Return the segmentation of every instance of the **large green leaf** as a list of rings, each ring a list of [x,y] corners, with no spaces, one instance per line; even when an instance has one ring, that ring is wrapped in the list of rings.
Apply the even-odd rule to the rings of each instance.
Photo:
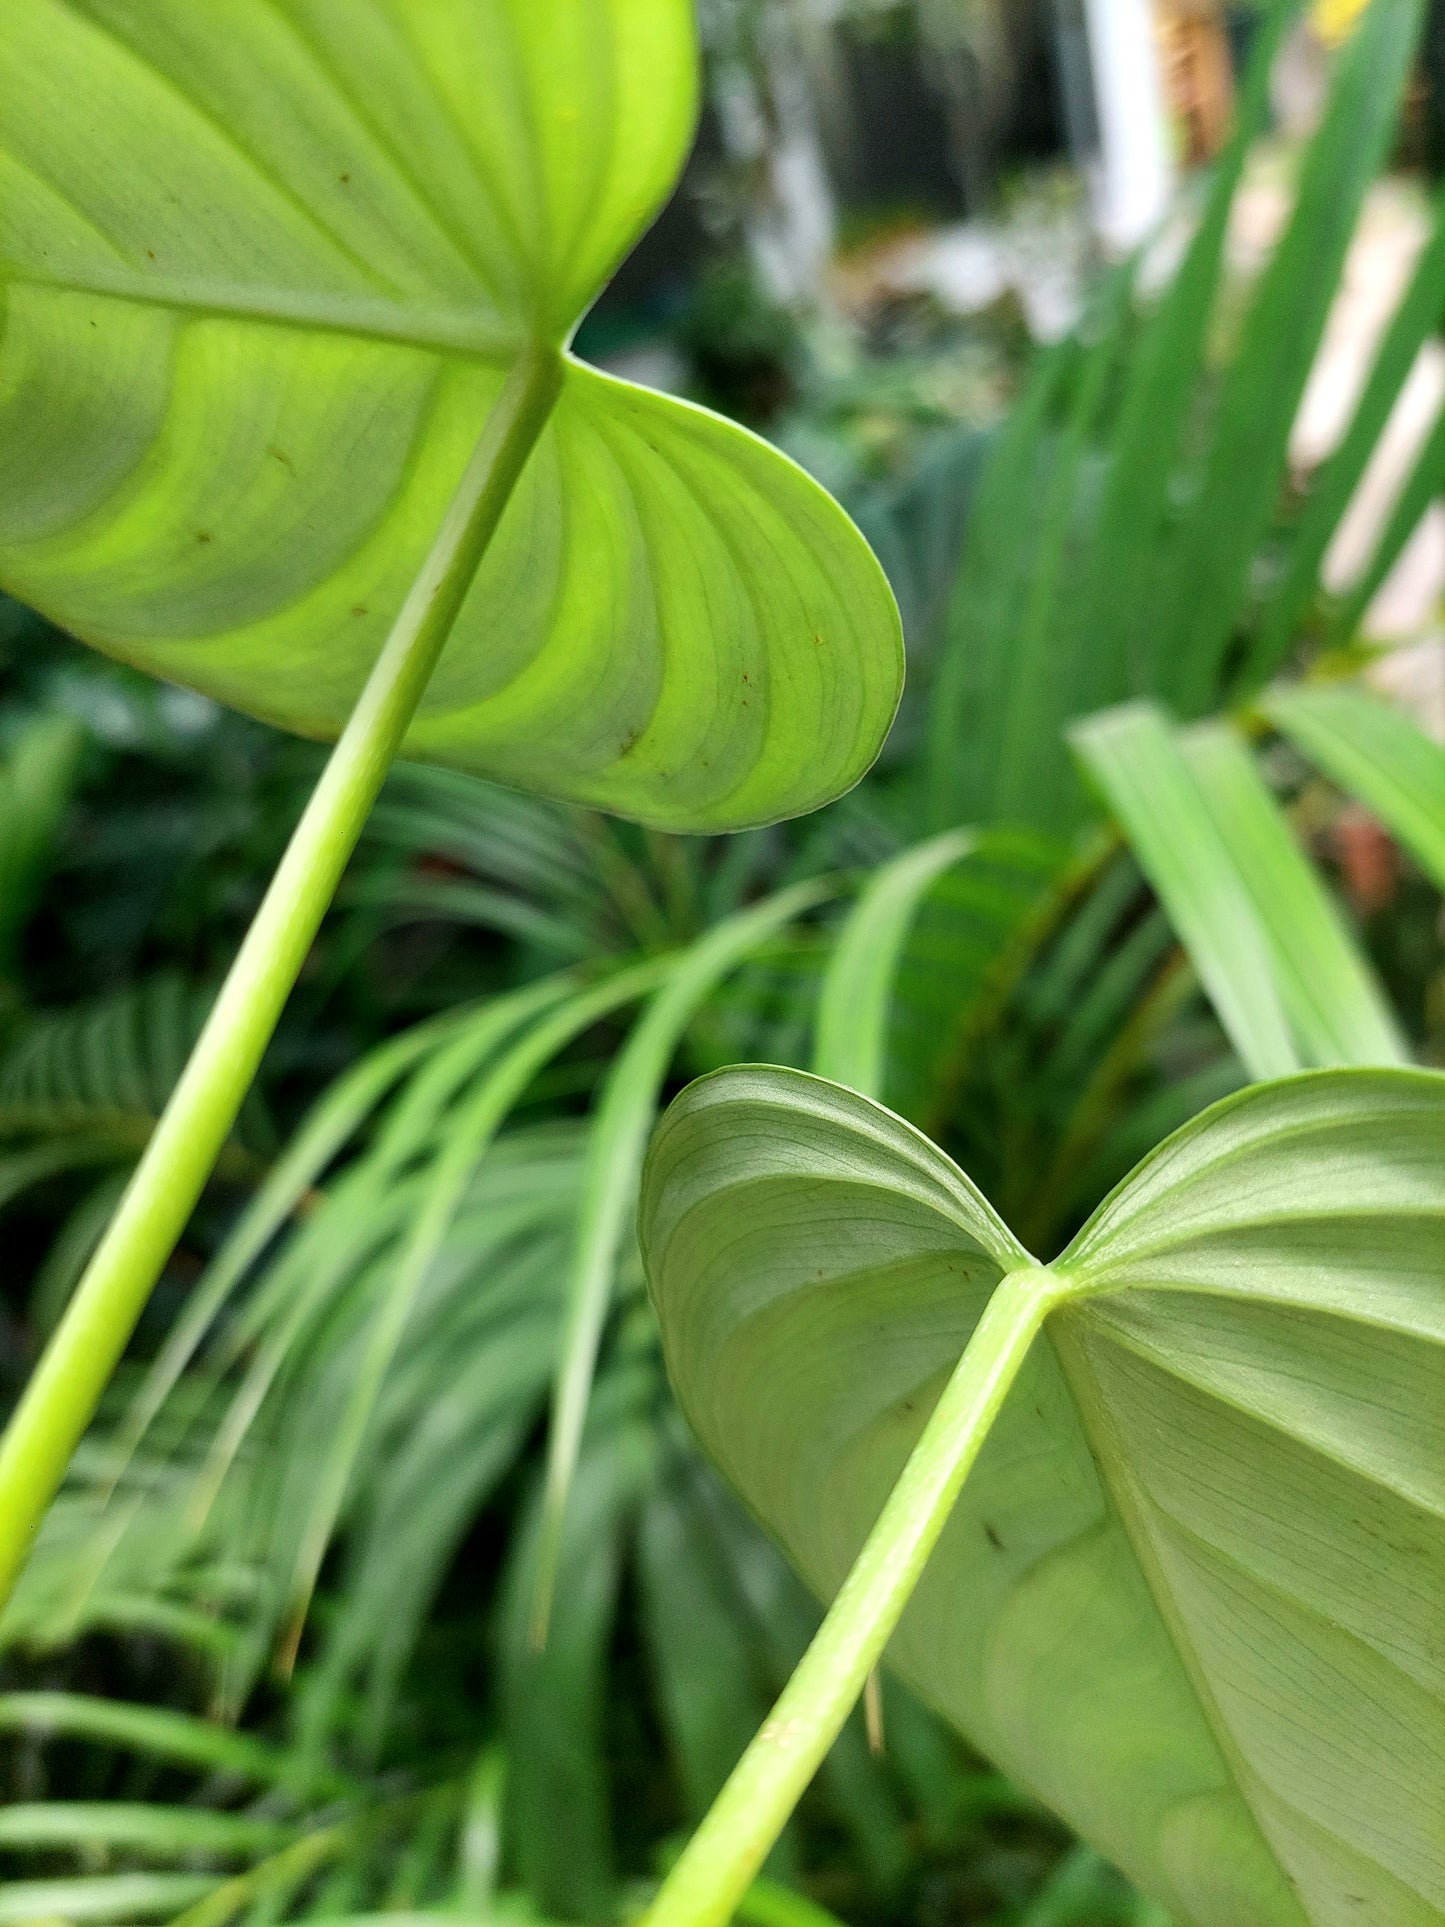
[[[6,367],[0,383],[0,583],[101,649],[306,735],[336,734],[419,568],[509,370],[526,354],[555,351],[672,185],[691,137],[697,66],[686,0],[178,0],[10,0],[0,20],[0,292]],[[875,755],[896,704],[902,668],[897,613],[879,567],[843,512],[801,471],[755,437],[705,411],[619,383],[566,357],[561,392],[471,590],[407,741],[407,752],[683,829],[732,827],[810,809],[855,781]]]
[[[1445,1669],[1438,1635],[1445,1552],[1445,1076],[1386,1069],[1314,1072],[1246,1090],[1203,1113],[1142,1162],[1050,1268],[1065,1288],[1010,1393],[889,1649],[892,1664],[981,1748],[1191,1927],[1425,1927],[1444,1918]],[[662,1123],[645,1177],[641,1235],[673,1380],[697,1434],[821,1596],[836,1593],[1001,1276],[1034,1263],[965,1176],[930,1141],[866,1098],[794,1071],[742,1066],[693,1084]]]

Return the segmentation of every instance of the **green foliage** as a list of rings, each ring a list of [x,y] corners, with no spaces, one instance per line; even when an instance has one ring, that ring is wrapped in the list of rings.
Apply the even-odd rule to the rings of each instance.
[[[1059,1296],[998,1417],[889,1648],[892,1664],[1010,1774],[1059,1810],[1181,1920],[1202,1927],[1328,1919],[1344,1890],[1391,1921],[1426,1923],[1445,1902],[1435,1851],[1441,1681],[1430,1629],[1445,1570],[1439,1513],[1445,1075],[1416,1071],[1323,1073],[1261,1085],[1209,1109],[1146,1158],[1051,1265]],[[737,1068],[695,1084],[667,1115],[651,1151],[641,1210],[642,1243],[673,1384],[703,1444],[823,1597],[836,1593],[1000,1279],[1034,1263],[956,1166],[899,1119],[840,1087],[778,1069]]]
[[[51,848],[69,798],[81,744],[81,734],[73,722],[63,717],[40,717],[23,723],[0,763],[0,983],[14,974],[18,938],[38,899]]]
[[[931,819],[939,826],[1005,816],[1051,829],[1076,825],[1085,807],[1079,784],[1056,744],[1069,721],[1133,697],[1155,698],[1191,719],[1258,688],[1286,657],[1317,594],[1320,559],[1420,345],[1436,324],[1437,236],[1382,345],[1336,462],[1300,515],[1287,490],[1287,437],[1314,357],[1357,212],[1386,146],[1419,24],[1415,0],[1376,0],[1341,60],[1327,117],[1303,158],[1290,222],[1222,355],[1219,345],[1224,236],[1249,145],[1266,112],[1269,62],[1292,10],[1275,6],[1265,19],[1233,142],[1217,169],[1181,267],[1152,307],[1125,299],[1127,280],[1105,290],[1080,335],[1043,355],[983,474],[931,698],[926,782]],[[1373,580],[1416,524],[1434,483],[1408,491],[1361,580]]]
[[[740,430],[568,363],[562,401],[475,592],[410,748],[579,800],[517,795],[456,769],[397,769],[131,1370],[109,1395],[1,1626],[10,1880],[0,1915],[186,1922],[618,1919],[633,1915],[704,1812],[817,1627],[816,1606],[715,1473],[678,1416],[630,1230],[642,1144],[676,1082],[739,1058],[811,1066],[894,1109],[768,1073],[778,1173],[739,1205],[719,1192],[715,1287],[670,1362],[703,1440],[826,1597],[956,1361],[986,1288],[985,1272],[1067,1247],[1081,1277],[1149,1218],[1173,1269],[1058,1312],[986,1449],[905,1628],[898,1657],[1009,1780],[886,1673],[883,1753],[852,1720],[738,1918],[786,1927],[972,1919],[1087,1927],[1292,1919],[1276,1865],[1287,1861],[1311,1919],[1364,1892],[1382,1921],[1433,1919],[1414,1861],[1427,1662],[1435,1378],[1406,1316],[1259,1298],[1260,1280],[1384,1284],[1423,1305],[1439,1267],[1421,1229],[1415,1273],[1390,1271],[1402,1223],[1379,1187],[1436,1184],[1391,1131],[1391,1094],[1439,1087],[1402,1071],[1267,1086],[1191,1122],[1247,1080],[1302,1064],[1396,1065],[1441,1048],[1428,1011],[1439,945],[1409,962],[1402,1019],[1369,954],[1406,927],[1337,902],[1316,834],[1335,791],[1398,835],[1427,878],[1444,884],[1442,756],[1402,711],[1313,669],[1318,645],[1351,640],[1363,586],[1424,504],[1407,488],[1383,546],[1341,598],[1319,564],[1439,303],[1438,224],[1337,455],[1309,484],[1285,483],[1285,441],[1351,223],[1385,139],[1414,29],[1410,0],[1376,0],[1343,66],[1285,241],[1257,288],[1240,294],[1223,267],[1223,229],[1265,105],[1263,56],[1180,267],[1158,293],[1131,264],[1100,289],[1078,337],[1043,355],[1019,405],[985,450],[975,435],[930,447],[858,507],[889,567],[918,667],[917,702],[864,790],[807,825],[703,843],[603,819],[587,803],[674,825],[753,821],[836,791],[867,760],[893,701],[891,605],[847,525],[807,479]],[[507,90],[397,51],[392,9],[226,0],[234,62],[191,9],[19,0],[0,25],[0,62],[42,37],[23,86],[0,90],[0,181],[59,179],[100,219],[115,260],[67,214],[64,276],[37,269],[27,230],[0,226],[0,275],[25,376],[0,404],[0,454],[38,408],[58,459],[0,485],[0,576],[116,652],[264,714],[332,730],[411,574],[520,338],[521,289],[558,340],[664,188],[685,139],[679,93],[603,173],[596,246],[517,252],[520,237],[579,232],[595,217],[574,200],[557,226],[506,218],[517,195],[574,194],[586,169],[507,171],[528,139],[581,141],[624,68],[540,59],[546,19],[629,34],[684,9],[433,9],[438,21],[507,15],[540,93],[579,87],[580,122],[499,119]],[[199,984],[231,947],[311,754],[200,705],[184,733],[124,670],[16,651],[12,772],[33,729],[57,748],[20,814],[0,1184],[38,1338],[62,1306],[163,1100],[199,1015]],[[134,234],[103,171],[152,156],[163,182],[203,161],[238,218],[213,233],[137,196]],[[225,237],[278,250],[268,288],[343,306],[342,332],[237,304]],[[808,1196],[788,1235],[799,1288],[758,1321],[741,1258]],[[72,149],[78,116],[51,107],[104,78],[107,97],[157,106]],[[36,710],[82,714],[106,745],[66,818],[75,731]],[[128,449],[82,395],[135,374]],[[945,1279],[964,1205],[990,1258]],[[424,171],[383,137],[393,111],[423,143]],[[285,124],[262,127],[249,88],[263,70]],[[433,117],[437,89],[466,105],[467,133]],[[406,339],[481,314],[475,340]],[[1322,1136],[1289,1110],[1334,1092]]]
[[[691,139],[696,85],[691,7],[682,0],[451,1],[422,10],[229,0],[223,19],[165,0],[134,8],[16,0],[0,29],[0,171],[8,219],[0,240],[12,381],[1,412],[0,582],[105,651],[309,736],[337,735],[394,624],[511,374],[540,349],[555,353],[672,186]],[[406,742],[410,752],[681,829],[728,828],[810,810],[855,782],[875,757],[897,702],[902,660],[887,582],[845,516],[804,473],[752,436],[706,411],[608,379],[567,356],[559,396],[459,614]],[[88,139],[77,139],[75,101],[91,102]]]

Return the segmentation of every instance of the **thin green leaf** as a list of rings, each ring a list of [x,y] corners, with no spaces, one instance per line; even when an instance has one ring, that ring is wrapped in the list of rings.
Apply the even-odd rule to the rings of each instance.
[[[969,830],[952,830],[916,846],[875,871],[835,942],[818,1001],[813,1063],[815,1072],[874,1096],[882,1095],[889,1021],[897,973],[911,925],[921,902],[943,871],[962,859],[977,843],[977,835]]]
[[[1301,752],[1390,829],[1439,887],[1445,890],[1445,752],[1399,707],[1357,689],[1324,686],[1271,690],[1259,701],[1258,708]]]
[[[1345,435],[1312,485],[1300,523],[1290,539],[1287,568],[1271,598],[1250,653],[1250,680],[1255,683],[1274,673],[1285,659],[1302,614],[1318,587],[1319,571],[1331,539],[1373,455],[1400,392],[1423,345],[1436,330],[1445,307],[1445,199],[1437,197],[1431,235],[1418,260],[1414,276],[1387,329]]]
[[[575,1476],[595,1364],[609,1306],[620,1243],[635,1211],[636,1187],[663,1080],[687,1028],[718,983],[789,924],[827,898],[836,886],[816,880],[797,885],[718,923],[678,957],[608,1073],[589,1132],[587,1163],[566,1292],[566,1318],[554,1384],[532,1635],[539,1643],[545,1639],[569,1490]]]
[[[1245,595],[1251,562],[1273,512],[1290,431],[1366,189],[1385,154],[1420,26],[1421,0],[1374,0],[1342,56],[1324,120],[1304,157],[1293,214],[1251,304],[1240,347],[1227,374],[1198,488],[1159,578],[1152,604],[1149,639],[1156,671],[1155,688],[1184,714],[1198,714],[1217,700],[1219,672]]]
[[[1069,739],[1111,807],[1191,957],[1225,1030],[1254,1076],[1270,1077],[1299,1068],[1300,1063],[1275,983],[1267,940],[1249,895],[1159,711],[1150,704],[1132,704],[1076,724]]]
[[[1304,1061],[1312,1065],[1401,1064],[1410,1061],[1404,1040],[1371,968],[1316,871],[1300,849],[1242,739],[1226,724],[1207,724],[1179,734],[1179,750],[1249,895],[1270,949],[1274,982]]]
[[[110,1745],[153,1758],[264,1783],[283,1782],[289,1775],[288,1755],[253,1738],[218,1725],[166,1709],[65,1692],[35,1691],[0,1694],[0,1731],[80,1739]]]
[[[250,1202],[188,1299],[128,1408],[122,1435],[122,1460],[136,1448],[242,1278],[388,1090],[420,1058],[467,1020],[468,1012],[452,1012],[432,1023],[419,1025],[369,1055],[328,1088]]]
[[[736,1919],[753,1927],[842,1927],[837,1917],[806,1897],[768,1879],[760,1879],[755,1881],[737,1908]]]
[[[31,1850],[59,1848],[121,1850],[142,1854],[150,1859],[184,1859],[192,1856],[234,1858],[272,1851],[291,1838],[295,1828],[282,1822],[228,1813],[147,1803],[56,1802],[18,1803],[0,1810],[0,1847]]]
[[[97,1922],[109,1927],[119,1922],[154,1919],[168,1915],[210,1891],[216,1884],[216,1876],[185,1873],[152,1873],[146,1872],[74,1877],[49,1880],[0,1882],[0,1922],[5,1927],[68,1927],[68,1923]]]
[[[17,940],[33,908],[45,865],[73,787],[84,733],[70,717],[52,716],[31,720],[0,760],[0,976],[13,971]]]
[[[527,1887],[545,1908],[575,1920],[605,1920],[612,1912],[614,1866],[608,1819],[609,1794],[604,1717],[608,1656],[622,1570],[624,1536],[652,1471],[654,1441],[644,1415],[647,1400],[657,1393],[652,1369],[611,1374],[589,1414],[589,1443],[565,1518],[557,1591],[558,1608],[545,1649],[539,1651],[529,1635],[541,1510],[535,1504],[512,1550],[503,1611],[501,1681],[510,1770],[507,1792],[507,1832],[512,1860]]]
[[[1445,488],[1445,408],[1441,409],[1393,504],[1370,557],[1360,575],[1341,598],[1330,623],[1334,641],[1342,645],[1354,639],[1375,596],[1398,561],[1425,514]]]
[[[1288,0],[1278,0],[1263,11],[1232,137],[1216,162],[1203,209],[1184,259],[1150,318],[1128,366],[1098,514],[1085,559],[1081,592],[1082,680],[1076,693],[1077,713],[1087,713],[1128,695],[1148,651],[1142,620],[1186,425],[1198,398],[1198,378],[1205,359],[1231,213],[1248,156],[1270,113],[1270,83],[1279,46],[1300,8]]]
[[[618,970],[599,984],[579,992],[539,1018],[503,1056],[460,1107],[428,1180],[409,1236],[400,1253],[392,1279],[377,1306],[349,1400],[330,1449],[314,1472],[315,1496],[296,1554],[289,1585],[292,1653],[382,1385],[427,1272],[435,1260],[478,1161],[537,1073],[569,1042],[616,1009],[644,995],[677,968],[668,957]],[[542,1002],[535,985],[497,1004],[497,1036],[514,1026],[526,1006]]]
[[[637,1556],[642,1626],[650,1652],[662,1719],[692,1821],[700,1819],[739,1757],[766,1709],[745,1624],[729,1591],[727,1570],[698,1506],[689,1499],[686,1467],[678,1467],[649,1493],[638,1523]]]

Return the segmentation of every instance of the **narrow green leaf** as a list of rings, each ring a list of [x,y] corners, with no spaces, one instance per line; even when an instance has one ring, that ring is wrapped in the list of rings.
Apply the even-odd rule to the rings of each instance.
[[[1312,1927],[1342,1918],[1340,1899],[1394,1927],[1429,1927],[1445,1910],[1438,1791],[1445,1765],[1438,1607],[1445,1574],[1445,1075],[1422,1070],[1316,1071],[1247,1089],[1194,1119],[1141,1163],[1044,1274],[1058,1287],[888,1647],[889,1663],[1004,1772],[1043,1799],[1183,1927]],[[1029,1268],[1005,1230],[943,1153],[875,1103],[793,1071],[738,1066],[692,1085],[663,1119],[646,1170],[640,1233],[671,1377],[697,1435],[822,1599],[834,1598],[899,1478],[974,1334]],[[713,1921],[706,1906],[657,1919]]]
[[[490,1746],[480,1756],[468,1782],[458,1841],[458,1871],[454,1902],[456,1911],[484,1910],[495,1895],[502,1850],[502,1813],[506,1773],[505,1758],[498,1747]]]
[[[656,1680],[660,1712],[692,1821],[700,1819],[741,1754],[766,1709],[746,1628],[728,1585],[728,1575],[699,1509],[688,1493],[689,1468],[684,1464],[649,1493],[639,1518],[637,1560],[642,1622]]]
[[[1436,200],[1431,235],[1418,260],[1414,276],[1387,329],[1345,435],[1312,484],[1304,512],[1290,540],[1287,567],[1267,606],[1259,634],[1250,649],[1249,678],[1252,685],[1274,673],[1286,658],[1302,613],[1318,588],[1319,572],[1331,539],[1363,475],[1421,347],[1436,330],[1445,307],[1445,196]]]
[[[889,1020],[897,973],[913,919],[924,897],[943,871],[962,859],[978,842],[975,832],[954,829],[918,845],[877,869],[845,923],[833,949],[818,1000],[813,1066],[816,1073],[874,1096],[882,1096]]]
[[[146,1872],[28,1881],[0,1882],[0,1923],[5,1927],[69,1927],[69,1923],[97,1922],[109,1927],[121,1922],[154,1919],[169,1915],[210,1891],[216,1884],[215,1876],[180,1873],[151,1873]]]
[[[415,1026],[401,1037],[383,1045],[328,1088],[250,1202],[188,1299],[129,1406],[121,1436],[121,1462],[134,1451],[241,1280],[386,1092],[421,1057],[467,1019],[468,1012],[452,1012],[436,1022]]]
[[[192,1855],[233,1858],[272,1851],[293,1836],[295,1829],[284,1822],[228,1813],[144,1803],[53,1802],[15,1804],[0,1810],[0,1847],[14,1849],[116,1849],[140,1853],[151,1859],[183,1859]]]
[[[1299,847],[1243,741],[1227,724],[1206,724],[1179,734],[1179,750],[1250,898],[1270,950],[1274,982],[1303,1058],[1313,1066],[1408,1063],[1408,1050],[1376,977],[1315,869]]]
[[[435,1261],[475,1168],[512,1109],[543,1067],[574,1038],[619,1007],[637,999],[665,979],[671,960],[664,957],[617,970],[598,984],[578,992],[538,1018],[461,1103],[426,1183],[408,1236],[397,1257],[394,1273],[377,1305],[351,1392],[332,1442],[314,1473],[314,1494],[296,1552],[289,1585],[291,1657],[375,1407],[418,1294]],[[498,1042],[528,1010],[555,1001],[551,985],[543,983],[498,1000],[493,1012],[493,1036]]]
[[[1087,501],[1085,482],[1109,380],[1115,376],[1127,335],[1136,262],[1128,261],[1109,276],[1094,303],[1096,312],[1081,334],[1081,362],[1039,500],[1037,537],[1029,560],[1023,601],[1011,620],[1006,677],[995,696],[995,712],[989,722],[989,741],[997,760],[990,789],[989,818],[1053,826],[1069,812],[1053,799],[1060,785],[1068,796],[1075,788],[1072,768],[1056,751],[1063,728],[1080,707],[1075,685],[1088,676],[1088,641],[1075,629],[1076,590],[1065,578],[1066,551],[1071,538],[1078,539],[1081,501]]]
[[[84,732],[71,718],[51,715],[29,722],[0,759],[0,976],[14,969],[16,942],[33,907],[45,865],[72,790]]]
[[[610,1788],[604,1722],[608,1654],[623,1566],[624,1537],[651,1476],[655,1439],[644,1409],[658,1389],[651,1369],[610,1374],[589,1415],[589,1442],[565,1519],[556,1595],[558,1604],[546,1647],[539,1651],[530,1637],[541,1510],[535,1505],[513,1545],[503,1607],[501,1685],[510,1770],[507,1792],[507,1834],[511,1862],[541,1905],[569,1919],[607,1920],[613,1912],[614,1870],[608,1811]]]
[[[1330,305],[1363,196],[1385,153],[1420,26],[1421,0],[1373,0],[1339,64],[1324,120],[1304,159],[1292,218],[1252,301],[1239,350],[1228,371],[1198,489],[1156,587],[1148,635],[1158,673],[1152,686],[1184,714],[1194,715],[1214,704],[1219,672],[1246,590],[1250,565],[1273,511],[1292,423]]]
[[[35,1691],[0,1694],[0,1731],[28,1733],[38,1738],[52,1736],[75,1738],[116,1746],[145,1756],[266,1783],[284,1780],[289,1772],[287,1755],[233,1730],[166,1709],[65,1692]]]
[[[1007,679],[1009,649],[1018,602],[1027,581],[1038,492],[1045,482],[1051,424],[1072,376],[1071,343],[1048,347],[1037,359],[1023,393],[999,431],[985,465],[971,514],[929,695],[926,764],[926,800],[931,826],[941,831],[962,821],[987,820],[996,761],[988,752],[988,735],[997,712],[997,691]]]
[[[1331,625],[1335,641],[1343,645],[1355,637],[1375,596],[1401,556],[1427,510],[1445,490],[1445,408],[1442,408],[1393,504],[1372,553],[1359,578],[1346,590],[1333,614]]]
[[[621,1240],[634,1215],[637,1183],[664,1078],[687,1028],[718,983],[786,926],[827,898],[836,886],[812,879],[719,922],[671,964],[653,1000],[607,1074],[590,1129],[582,1197],[566,1288],[566,1314],[554,1385],[532,1635],[539,1643],[545,1639],[568,1496],[576,1471],[596,1360],[606,1319]]]
[[[1392,831],[1439,888],[1445,889],[1445,749],[1430,739],[1401,708],[1358,689],[1321,686],[1271,690],[1257,704],[1261,711],[1305,755]]]
[[[1198,398],[1198,381],[1219,286],[1226,236],[1237,190],[1253,142],[1266,125],[1270,110],[1270,82],[1279,45],[1300,8],[1290,0],[1276,0],[1263,11],[1233,134],[1215,164],[1204,206],[1185,257],[1144,328],[1127,368],[1117,422],[1107,448],[1108,467],[1079,592],[1082,663],[1075,713],[1085,713],[1125,698],[1148,647],[1143,614],[1186,424]]]
[[[750,1927],[842,1927],[837,1917],[810,1899],[768,1879],[755,1881],[737,1908],[736,1919]]]
[[[1159,711],[1150,704],[1132,704],[1089,719],[1072,729],[1069,739],[1118,820],[1193,961],[1227,1034],[1254,1076],[1268,1077],[1299,1068],[1300,1063],[1275,983],[1267,940],[1249,895]]]

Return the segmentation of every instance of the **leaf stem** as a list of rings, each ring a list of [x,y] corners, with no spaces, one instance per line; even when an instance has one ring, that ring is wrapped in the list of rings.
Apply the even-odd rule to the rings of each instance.
[[[904,1610],[971,1468],[1044,1319],[1069,1291],[1067,1282],[1035,1264],[1002,1278],[849,1575],[797,1669],[646,1913],[640,1927],[722,1927],[732,1916],[814,1773],[838,1734]]]
[[[107,1230],[0,1441],[0,1607],[8,1598],[39,1525],[151,1292],[193,1210],[226,1140],[391,763],[396,756],[497,524],[559,391],[563,364],[555,350],[540,345],[524,352],[501,391],[432,546],[295,831],[179,1081]]]

